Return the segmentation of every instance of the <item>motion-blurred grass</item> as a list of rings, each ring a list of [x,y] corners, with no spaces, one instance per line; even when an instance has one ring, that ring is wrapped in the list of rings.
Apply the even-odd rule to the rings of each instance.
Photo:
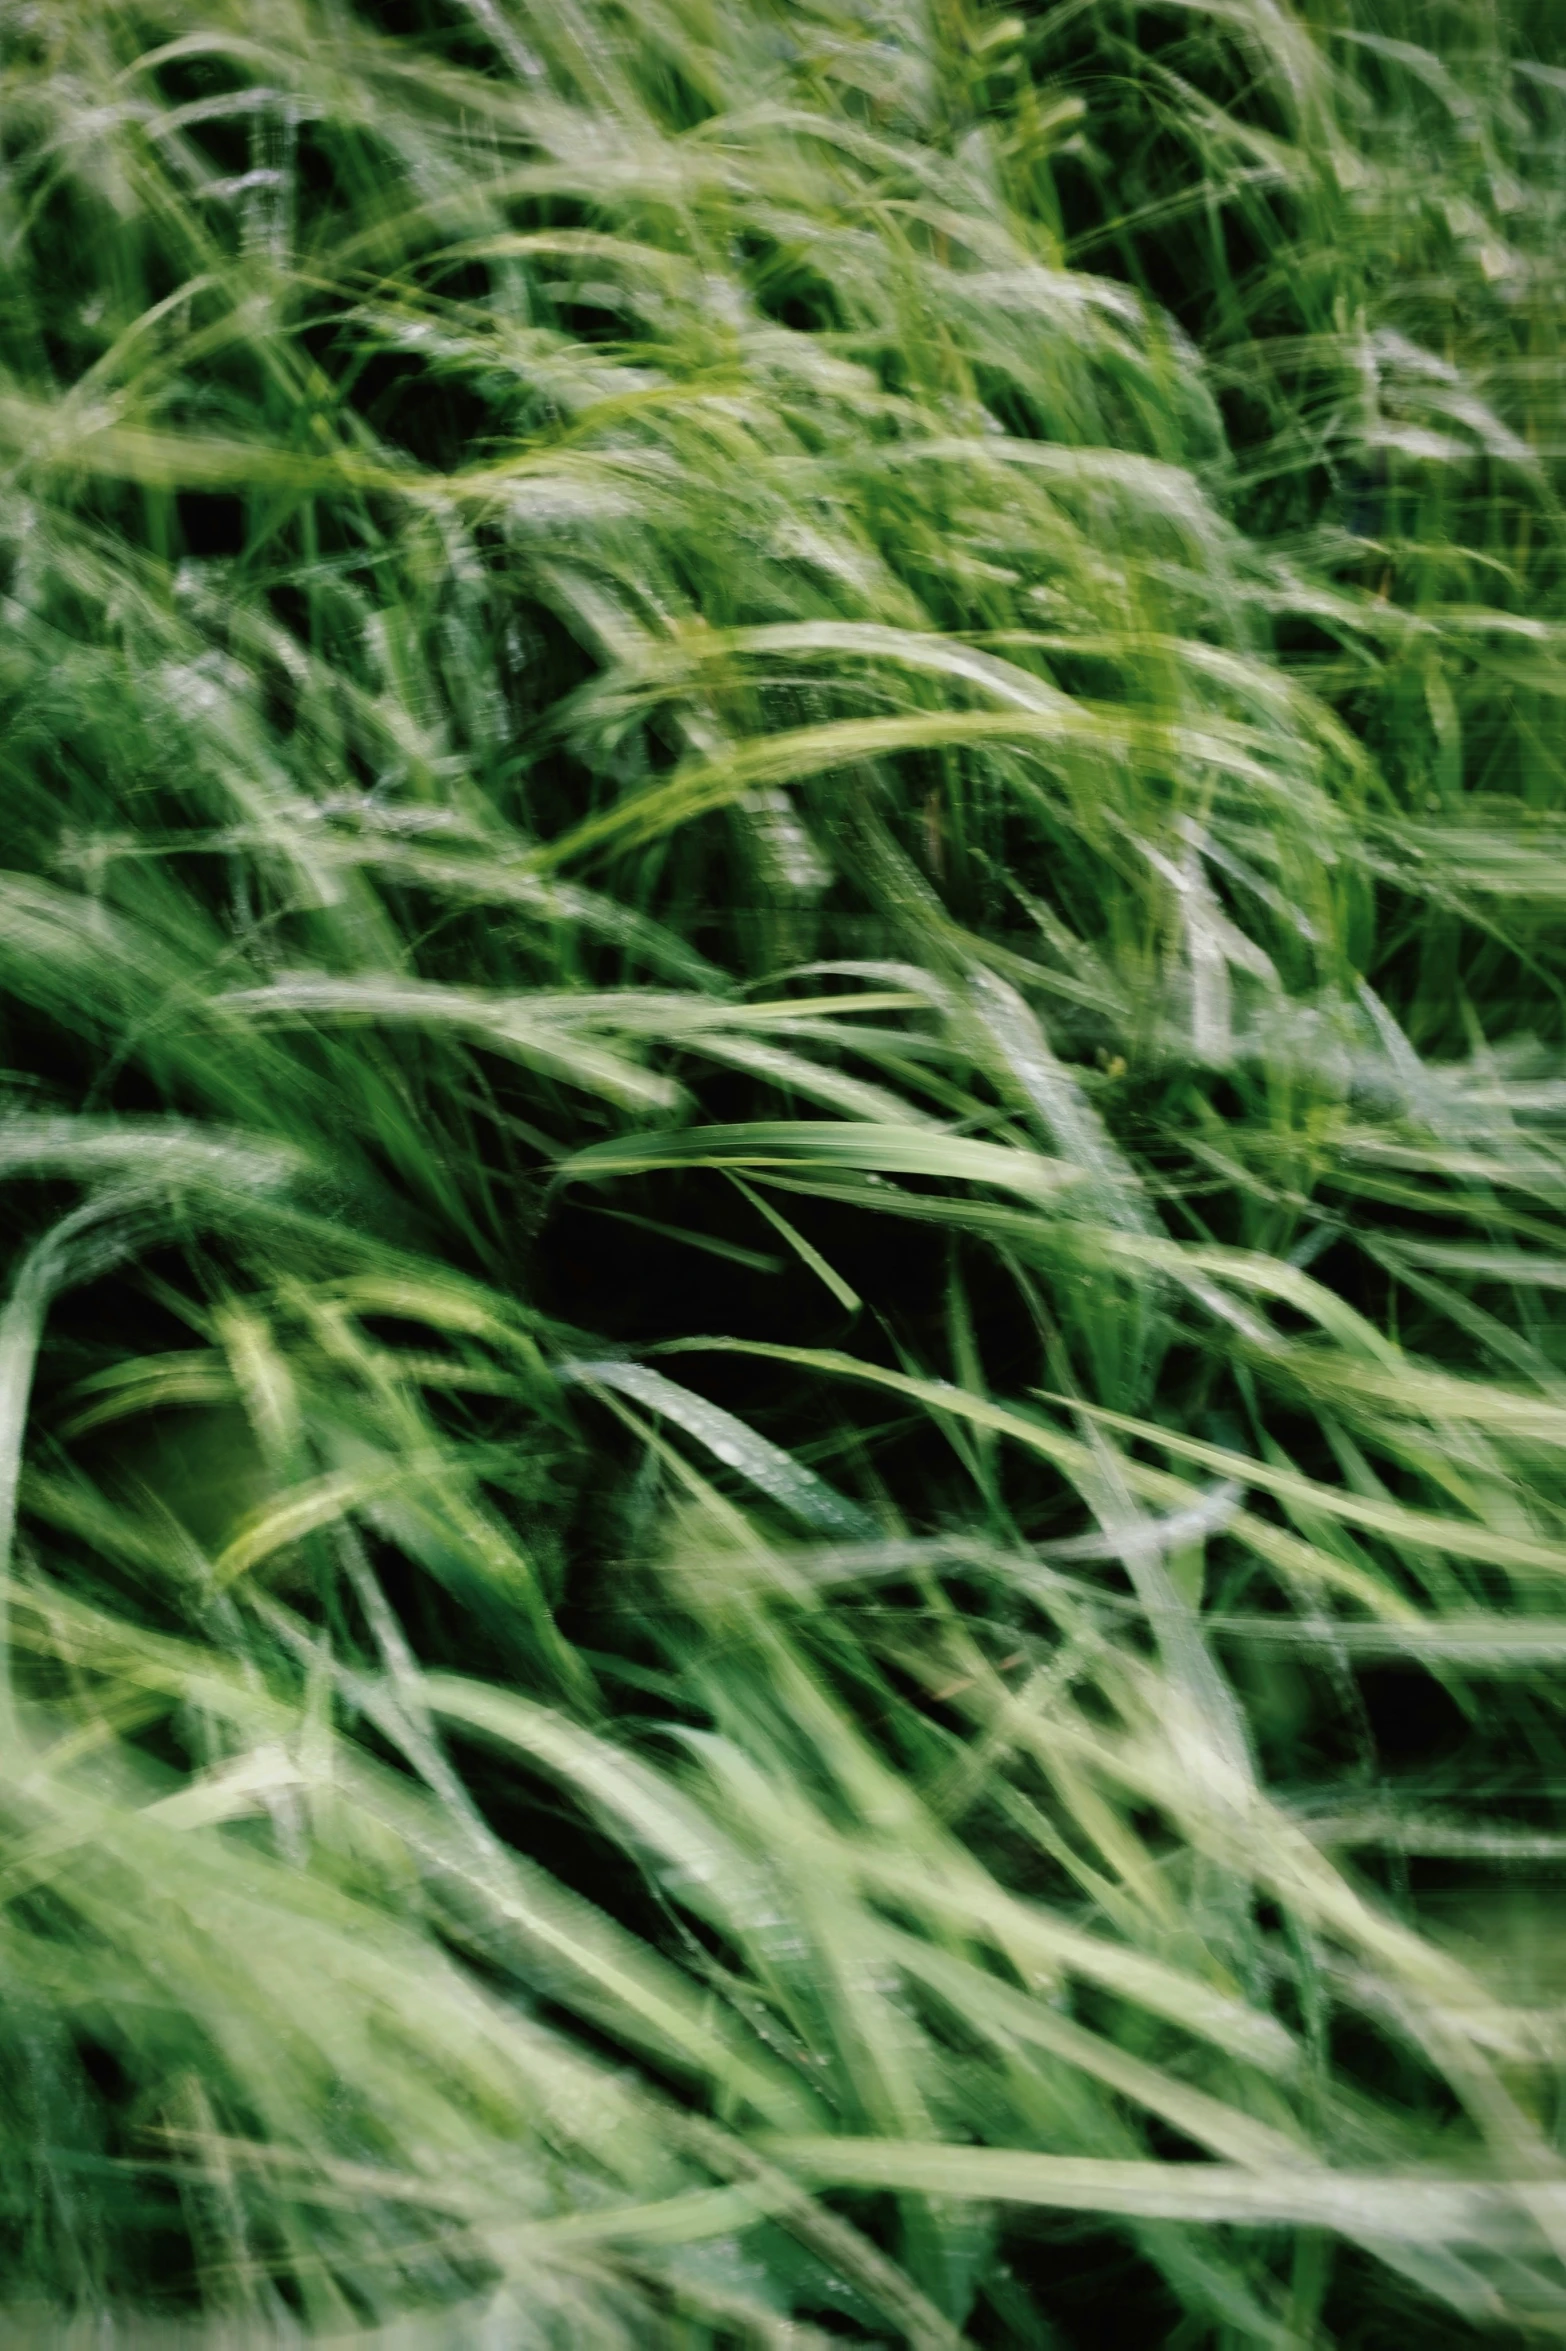
[[[951,0],[10,0],[0,11],[0,1139],[7,1297],[0,1323],[0,2326],[10,2340],[237,2342],[362,2334],[406,2346],[1421,2346],[1566,2337],[1566,1601],[1566,535],[1566,22],[1548,0],[1073,0],[1007,14]]]

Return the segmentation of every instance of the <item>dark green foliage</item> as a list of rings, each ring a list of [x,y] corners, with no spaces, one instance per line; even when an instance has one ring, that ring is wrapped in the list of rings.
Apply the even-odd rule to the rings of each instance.
[[[0,1314],[0,2294],[14,2340],[108,2317],[129,2339],[579,2347],[1451,2344],[1566,2333],[1560,1665],[1566,1660],[1566,799],[1562,765],[1566,43],[1524,0],[1067,0],[1008,13],[955,1],[238,0],[0,10],[0,1089],[6,1295]]]

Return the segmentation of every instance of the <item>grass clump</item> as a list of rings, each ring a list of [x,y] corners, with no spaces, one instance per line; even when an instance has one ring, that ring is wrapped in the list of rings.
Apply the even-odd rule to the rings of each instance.
[[[153,2339],[595,2346],[1436,2344],[1566,2333],[1561,1816],[1566,1498],[1562,374],[1566,65],[1553,10],[1522,0],[968,4],[276,0],[62,0],[5,12],[0,525],[0,1167],[7,1209],[0,1359],[1,2271],[13,2337],[104,2319]]]

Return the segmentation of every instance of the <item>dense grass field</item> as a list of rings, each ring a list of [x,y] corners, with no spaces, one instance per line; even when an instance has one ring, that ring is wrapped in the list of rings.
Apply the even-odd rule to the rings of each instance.
[[[1440,2347],[1566,2338],[1566,15],[1546,0],[504,0],[3,0],[0,34],[0,2340],[87,2345],[370,2341],[408,2351]]]

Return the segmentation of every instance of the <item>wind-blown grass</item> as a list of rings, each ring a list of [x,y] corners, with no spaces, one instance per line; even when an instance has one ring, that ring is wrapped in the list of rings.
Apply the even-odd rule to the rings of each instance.
[[[1048,8],[682,0],[245,0],[57,0],[2,15],[0,1157],[8,1270],[0,1323],[1,2279],[15,2339],[79,2318],[210,2342],[374,2331],[386,2345],[1405,2345],[1566,2334],[1561,1666],[1566,1662],[1566,796],[1562,766],[1566,56],[1553,10],[1521,0],[1062,0]]]

